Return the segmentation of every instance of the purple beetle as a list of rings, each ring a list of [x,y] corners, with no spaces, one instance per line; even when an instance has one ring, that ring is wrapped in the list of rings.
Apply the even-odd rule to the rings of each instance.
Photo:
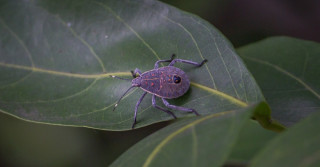
[[[175,54],[173,54],[170,60],[160,60],[156,62],[153,70],[150,70],[142,73],[137,67],[134,72],[132,70],[131,72],[134,79],[132,79],[132,85],[119,99],[115,105],[114,111],[120,101],[129,90],[134,87],[139,87],[145,91],[138,101],[135,107],[134,121],[132,125],[132,130],[136,123],[137,112],[140,104],[147,93],[152,94],[152,103],[153,107],[161,110],[171,115],[176,119],[177,118],[174,113],[157,105],[156,102],[156,96],[160,97],[166,107],[176,110],[191,112],[198,116],[200,114],[196,110],[179,106],[172,105],[165,99],[170,99],[179,97],[185,94],[189,88],[190,84],[188,77],[185,72],[180,69],[172,66],[177,62],[185,63],[200,67],[207,61],[206,59],[199,63],[187,60],[179,59],[174,59]],[[160,62],[171,62],[168,66],[158,68]],[[128,79],[122,78],[115,76],[111,77],[126,80],[130,80]],[[139,76],[136,76],[138,72]]]

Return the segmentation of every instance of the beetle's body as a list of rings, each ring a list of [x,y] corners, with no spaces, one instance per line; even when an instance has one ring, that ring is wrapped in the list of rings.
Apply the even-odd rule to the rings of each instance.
[[[162,98],[170,99],[179,97],[186,93],[189,88],[190,84],[188,77],[185,73],[185,72],[178,68],[171,66],[166,66],[160,68],[147,71],[143,73],[132,81],[134,83],[139,83],[139,87],[145,91],[147,92],[155,95]],[[179,83],[175,83],[174,80],[175,76],[176,78],[178,77],[182,79]]]
[[[172,105],[165,99],[170,99],[179,97],[185,94],[189,88],[190,82],[188,77],[185,72],[180,69],[173,66],[176,62],[187,63],[199,67],[203,65],[207,60],[204,60],[200,63],[195,62],[187,60],[179,59],[172,59],[175,55],[173,54],[170,60],[158,60],[155,64],[154,70],[150,70],[143,73],[138,69],[131,71],[134,78],[131,83],[132,85],[120,98],[114,107],[117,107],[118,103],[131,88],[135,87],[139,87],[145,91],[138,101],[135,107],[134,122],[132,125],[133,129],[136,123],[136,119],[138,108],[143,99],[147,93],[153,94],[152,99],[152,106],[169,114],[176,118],[176,116],[170,111],[157,105],[156,102],[156,96],[161,98],[166,107],[177,110],[192,112],[197,115],[199,115],[197,111],[193,109],[179,106]],[[158,68],[160,62],[171,62],[168,66]],[[111,76],[116,78],[123,79],[115,76]],[[136,75],[138,72],[139,76]]]

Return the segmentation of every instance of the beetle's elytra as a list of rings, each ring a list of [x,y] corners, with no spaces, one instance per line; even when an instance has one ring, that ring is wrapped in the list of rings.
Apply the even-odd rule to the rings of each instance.
[[[135,107],[134,121],[131,128],[134,128],[136,121],[137,111],[140,104],[147,93],[153,94],[152,99],[152,103],[153,107],[161,110],[171,115],[175,118],[177,117],[170,111],[157,105],[155,100],[156,96],[161,98],[165,106],[172,109],[177,110],[192,112],[197,115],[199,115],[197,111],[193,109],[179,106],[172,105],[165,99],[170,99],[179,97],[185,94],[189,88],[190,82],[188,77],[185,72],[178,68],[173,66],[177,62],[185,63],[193,65],[199,67],[203,65],[207,60],[204,60],[200,63],[195,62],[187,60],[179,59],[173,59],[175,55],[173,54],[170,60],[160,60],[156,62],[153,70],[150,70],[142,73],[137,67],[134,72],[132,70],[131,72],[134,79],[132,81],[132,85],[119,99],[116,104],[114,108],[115,109],[120,101],[129,90],[134,87],[139,87],[145,91],[138,101]],[[160,62],[171,62],[168,66],[158,68]],[[115,78],[124,79],[116,76],[111,76]],[[139,76],[136,76],[138,72]]]
[[[172,66],[166,66],[160,68],[151,70],[143,73],[138,77],[134,79],[133,79],[132,83],[136,84],[138,86],[142,89],[147,92],[155,95],[161,98],[171,99],[174,98],[181,96],[186,93],[189,88],[190,83],[188,78],[186,74],[180,69]]]

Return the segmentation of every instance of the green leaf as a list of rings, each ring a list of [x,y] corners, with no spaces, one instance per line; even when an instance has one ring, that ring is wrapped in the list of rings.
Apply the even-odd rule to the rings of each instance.
[[[127,81],[112,79],[110,75],[131,77],[129,71],[138,68],[143,71],[153,69],[155,61],[169,58],[174,52],[178,58],[200,62],[205,59],[209,61],[199,68],[183,64],[176,65],[186,72],[191,81],[191,89],[183,96],[174,100],[170,100],[170,103],[181,106],[194,108],[202,115],[239,109],[263,100],[262,94],[251,75],[226,39],[213,27],[204,20],[157,1],[137,1],[121,0],[115,1],[65,0],[55,1],[43,0],[23,1],[7,0],[0,3],[0,111],[24,120],[59,125],[80,126],[112,130],[129,130],[133,122],[134,108],[143,91],[137,88],[126,96],[120,103],[115,111],[112,111],[114,104],[130,85]],[[151,96],[147,95],[139,108],[136,127],[142,127],[153,123],[173,119],[168,114],[153,108],[151,104]],[[193,116],[184,112],[174,111],[178,117]],[[162,101],[156,101],[160,106]]]
[[[162,129],[147,137],[132,147],[118,158],[111,166],[141,166],[145,167],[150,166],[211,166],[213,167],[222,165],[226,159],[241,129],[241,128],[250,117],[253,111],[264,109],[268,109],[266,102],[240,110],[222,112],[199,117],[189,118],[178,121]]]
[[[251,166],[254,167],[267,167],[271,166],[276,167],[293,166],[298,167],[315,167],[320,166],[320,148],[319,144],[320,138],[320,134],[318,132],[320,125],[320,113],[314,113],[294,126],[290,128],[285,132],[281,134],[270,142],[253,160]]]
[[[272,111],[272,117],[288,127],[301,119],[307,116],[311,113],[320,111],[320,48],[320,44],[318,43],[285,37],[274,37],[240,48],[238,51],[241,56],[245,61],[249,69],[252,73],[260,86],[264,95],[270,106]]]
[[[232,153],[231,154],[228,158],[228,163],[231,164],[235,163],[236,164],[240,164],[244,163],[245,164],[250,161],[255,154],[259,151],[272,139],[278,134],[272,131],[264,129],[256,122],[251,120],[250,120],[245,123],[245,124],[239,134],[239,136],[237,140],[232,149]]]

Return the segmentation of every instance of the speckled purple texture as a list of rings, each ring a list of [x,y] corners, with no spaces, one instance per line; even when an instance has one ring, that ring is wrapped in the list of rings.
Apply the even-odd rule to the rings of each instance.
[[[190,82],[187,76],[181,69],[171,66],[166,66],[160,68],[147,71],[141,74],[139,78],[140,78],[140,87],[144,90],[159,97],[169,99],[176,98],[186,93],[189,88],[190,84]],[[182,79],[180,83],[174,83],[173,78],[174,76],[178,76]]]

